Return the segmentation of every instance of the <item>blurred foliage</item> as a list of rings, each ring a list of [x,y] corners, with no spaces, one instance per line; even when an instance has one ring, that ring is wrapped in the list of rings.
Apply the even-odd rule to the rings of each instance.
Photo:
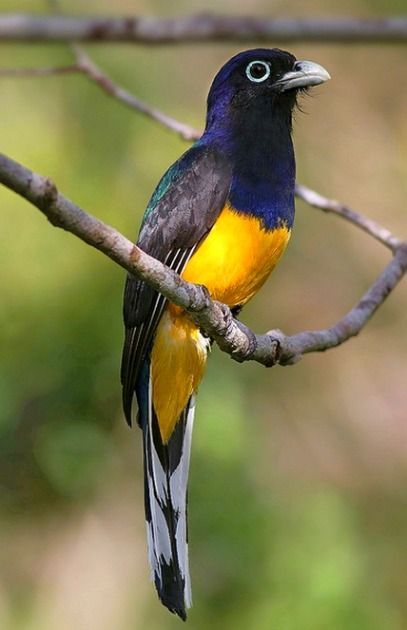
[[[192,460],[190,492],[190,553],[195,605],[189,619],[189,628],[280,630],[400,630],[407,626],[405,554],[406,508],[406,291],[400,286],[357,340],[325,355],[310,356],[294,367],[267,371],[256,365],[236,365],[215,349],[200,393]],[[149,580],[144,537],[140,436],[126,427],[121,413],[118,371],[122,338],[121,301],[124,272],[81,242],[47,224],[39,212],[8,191],[0,189],[0,317],[0,627],[13,630],[176,628],[181,623],[160,607]],[[42,173],[52,176],[65,194],[133,239],[149,195],[163,171],[187,147],[170,133],[105,96],[82,76],[0,80],[2,151]],[[402,46],[296,46],[291,47],[298,58],[311,58],[327,66],[334,79],[304,102],[295,127],[299,180],[366,213],[400,235],[405,234],[405,199],[407,176],[407,85],[400,79],[406,51]],[[328,325],[348,309],[386,263],[388,253],[368,237],[299,203],[296,228],[288,253],[268,285],[245,311],[242,318],[260,332],[278,326],[287,332]],[[202,125],[206,92],[215,70],[240,47],[221,44],[177,47],[91,46],[93,56],[111,76],[148,102],[193,125]],[[272,6],[273,13],[381,15],[403,10],[399,0],[294,3],[279,1]],[[169,5],[162,0],[73,1],[61,3],[68,12],[175,14],[192,9],[185,0]],[[71,58],[66,46],[2,45],[0,65],[9,67],[68,63]],[[271,12],[269,2],[252,0],[240,6],[229,0],[222,4],[222,11],[259,14]],[[44,3],[0,0],[0,11],[44,11]],[[219,8],[213,0],[194,3],[194,10]]]

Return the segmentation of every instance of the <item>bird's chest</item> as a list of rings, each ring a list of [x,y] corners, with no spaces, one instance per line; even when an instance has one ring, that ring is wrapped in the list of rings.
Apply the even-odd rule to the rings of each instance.
[[[227,304],[232,307],[246,303],[261,287],[284,251],[290,236],[290,227],[281,223],[270,229],[265,229],[263,224],[258,218],[243,212],[238,212],[229,205],[226,205],[210,232],[189,261],[182,275],[184,279],[191,282],[205,285],[213,298]]]

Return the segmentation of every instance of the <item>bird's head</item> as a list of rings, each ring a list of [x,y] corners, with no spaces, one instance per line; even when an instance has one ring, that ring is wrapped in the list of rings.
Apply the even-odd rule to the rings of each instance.
[[[228,127],[232,124],[235,129],[245,125],[246,121],[271,118],[272,113],[278,111],[289,120],[290,126],[292,111],[296,103],[298,92],[327,81],[331,77],[322,66],[310,61],[299,61],[291,53],[277,49],[254,49],[239,53],[230,59],[220,70],[215,77],[208,96],[207,130],[222,127]]]

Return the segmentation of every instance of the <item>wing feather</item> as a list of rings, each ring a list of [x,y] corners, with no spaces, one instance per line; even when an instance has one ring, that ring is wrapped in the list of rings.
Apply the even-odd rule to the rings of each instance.
[[[217,150],[203,146],[198,143],[187,152],[169,169],[160,182],[147,207],[137,243],[143,250],[163,262],[180,275],[196,248],[208,233],[225,204],[230,186],[231,176],[227,158]],[[121,377],[123,392],[123,406],[127,422],[131,425],[132,405],[137,379],[144,359],[149,352],[155,331],[166,304],[166,299],[145,283],[129,275],[125,285],[123,310],[125,326],[125,337],[122,360]]]

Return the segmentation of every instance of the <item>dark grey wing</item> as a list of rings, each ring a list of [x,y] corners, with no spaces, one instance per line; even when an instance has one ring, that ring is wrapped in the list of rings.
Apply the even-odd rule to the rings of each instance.
[[[183,155],[167,172],[158,185],[147,207],[137,243],[139,247],[177,272],[181,273],[196,247],[208,233],[225,204],[230,187],[231,173],[227,158],[216,149],[198,143]],[[166,303],[166,299],[145,283],[128,274],[125,287],[123,309],[125,328],[125,338],[122,358],[121,377],[123,392],[123,407],[127,421],[131,425],[131,415],[132,403],[138,376],[145,357],[150,348],[152,339]]]

